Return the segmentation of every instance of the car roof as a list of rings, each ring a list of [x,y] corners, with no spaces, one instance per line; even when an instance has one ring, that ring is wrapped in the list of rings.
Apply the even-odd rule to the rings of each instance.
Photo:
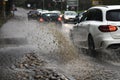
[[[44,12],[46,13],[42,13],[41,15],[48,14],[57,14],[58,16],[58,13],[50,12]]]
[[[120,5],[103,5],[99,6],[95,6],[90,8],[91,9],[98,8],[96,9],[107,10],[116,9],[120,9]]]
[[[61,14],[61,12],[59,11],[54,11],[56,10],[52,11],[49,12],[53,13],[56,13]]]
[[[71,12],[77,13],[74,11],[64,11],[64,13],[68,13]]]
[[[50,13],[49,11],[42,11],[41,14]]]
[[[37,11],[42,11],[42,9],[37,9]]]

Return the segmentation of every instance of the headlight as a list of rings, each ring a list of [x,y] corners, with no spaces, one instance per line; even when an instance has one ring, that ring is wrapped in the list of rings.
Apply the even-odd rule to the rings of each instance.
[[[68,19],[70,19],[66,16],[63,18]]]

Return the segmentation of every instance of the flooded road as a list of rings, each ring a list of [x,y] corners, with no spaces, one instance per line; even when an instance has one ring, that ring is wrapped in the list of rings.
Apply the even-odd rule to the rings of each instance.
[[[120,80],[120,70],[119,66],[117,66],[107,63],[101,61],[97,59],[84,54],[80,49],[76,47],[76,43],[79,47],[79,31],[77,30],[73,31],[74,35],[72,33],[72,38],[74,38],[74,41],[71,40],[71,30],[73,30],[73,28],[74,24],[68,23],[70,24],[64,24],[63,22],[62,26],[59,26],[53,23],[46,24],[42,23],[40,23],[36,20],[28,20],[27,17],[27,12],[29,11],[21,8],[18,8],[18,11],[15,12],[15,16],[3,25],[0,30],[0,72],[1,70],[0,76],[0,80]],[[73,42],[75,43],[73,45],[72,41]]]

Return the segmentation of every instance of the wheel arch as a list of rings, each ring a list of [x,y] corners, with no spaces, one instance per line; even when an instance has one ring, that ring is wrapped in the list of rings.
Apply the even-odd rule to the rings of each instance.
[[[95,44],[94,39],[91,33],[88,34],[88,39],[89,41],[89,38],[92,38],[94,45],[95,48]],[[87,41],[87,42],[88,42],[88,41]]]

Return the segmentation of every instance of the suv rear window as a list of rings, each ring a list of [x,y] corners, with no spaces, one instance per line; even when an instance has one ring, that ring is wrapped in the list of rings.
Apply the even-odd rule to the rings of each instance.
[[[109,21],[120,21],[120,9],[118,10],[111,10],[107,11],[106,15],[106,19]]]

